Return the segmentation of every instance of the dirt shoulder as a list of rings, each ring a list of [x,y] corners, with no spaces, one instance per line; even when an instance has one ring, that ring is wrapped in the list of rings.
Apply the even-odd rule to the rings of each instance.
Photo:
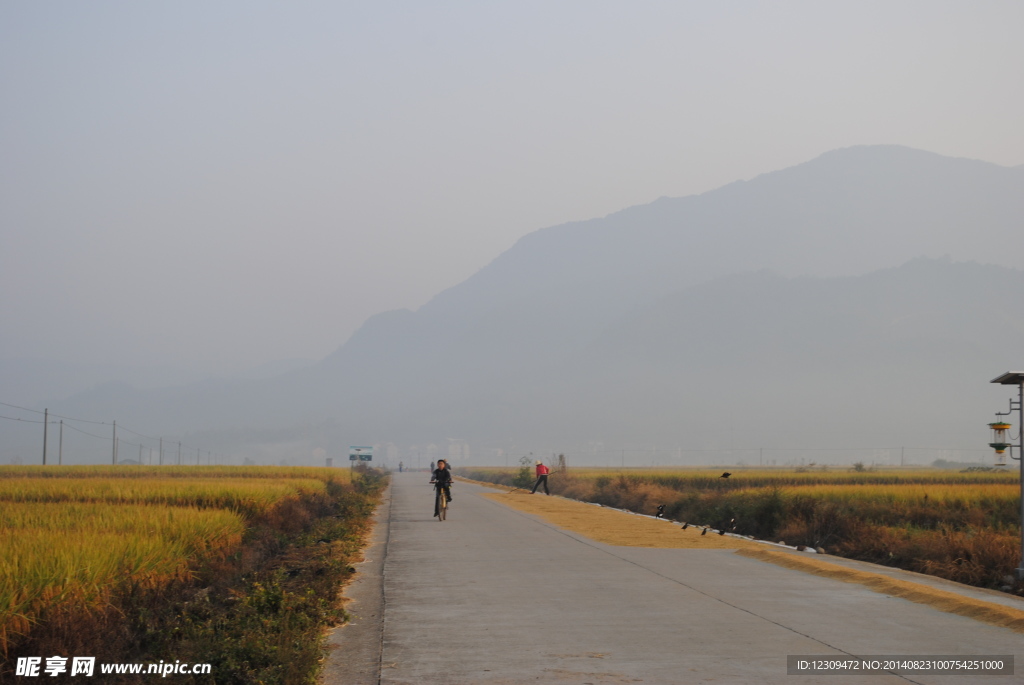
[[[554,496],[549,496],[517,490],[512,492],[495,493],[484,495],[518,510],[537,515],[558,526],[603,543],[620,546],[695,549],[738,549],[760,547],[754,541],[728,535],[723,536],[710,529],[703,535],[704,528],[690,525],[684,530],[681,524]]]

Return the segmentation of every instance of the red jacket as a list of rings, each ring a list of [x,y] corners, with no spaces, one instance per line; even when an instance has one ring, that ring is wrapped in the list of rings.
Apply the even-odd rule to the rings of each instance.
[[[544,475],[548,475],[550,472],[549,468],[543,464],[538,464],[536,467],[536,474],[538,477]]]

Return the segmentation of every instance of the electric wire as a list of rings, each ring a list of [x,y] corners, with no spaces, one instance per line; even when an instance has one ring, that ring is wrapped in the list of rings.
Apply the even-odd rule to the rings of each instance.
[[[45,421],[40,421],[28,419],[19,418],[4,416],[0,416],[0,418],[6,419],[8,420],[22,422],[26,423],[41,424]]]
[[[65,424],[66,427],[83,434],[97,439],[109,441],[113,439],[109,436],[101,436],[90,433],[74,426],[70,424]]]
[[[40,415],[48,416],[48,420],[38,420],[0,415],[2,419],[24,423],[56,425],[61,423],[70,429],[96,439],[113,442],[114,436],[102,436],[91,433],[75,426],[72,422],[94,425],[111,426],[116,425],[114,421],[98,421],[46,412],[10,403],[0,401],[0,405]],[[118,432],[123,431],[158,443],[162,438],[141,433],[122,425],[117,425]],[[143,443],[124,440],[118,435],[117,441],[119,446],[123,445],[153,449],[152,446]],[[194,451],[202,449],[182,442],[178,442],[183,453],[185,450]],[[207,450],[211,455],[213,450]],[[63,419],[59,421],[54,419]]]
[[[138,436],[152,440],[158,440],[161,438],[143,434],[138,432],[122,426],[118,426],[119,431],[123,430]]]
[[[0,402],[0,405],[20,409],[22,410],[40,414],[44,414],[44,412],[17,405],[12,404],[4,402]]]

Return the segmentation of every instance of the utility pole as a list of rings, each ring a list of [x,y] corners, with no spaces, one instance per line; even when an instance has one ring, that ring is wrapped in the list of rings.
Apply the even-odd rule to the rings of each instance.
[[[142,455],[143,451],[143,447],[141,443],[140,442],[139,449],[139,457],[138,461],[140,466],[143,465],[143,457]]]
[[[117,462],[117,442],[116,425],[116,421],[113,421],[112,462],[115,466]]]
[[[1018,459],[1020,463],[1020,486],[1021,490],[1020,505],[1021,531],[1021,550],[1019,566],[1014,570],[1017,581],[1024,580],[1024,372],[1007,372],[990,382],[1005,385],[1017,385],[1018,397],[1015,408],[1014,403],[1011,397],[1009,414],[1015,409],[1019,412],[1018,435],[1020,442],[1018,448]]]
[[[162,437],[160,437],[159,440],[159,465],[163,465],[163,458],[162,441]]]
[[[48,417],[48,407],[44,411],[44,425],[43,448],[43,460],[42,462],[45,467],[47,461],[47,439]]]
[[[181,466],[181,443],[179,440],[178,445],[178,453],[177,464]]]
[[[59,440],[59,465],[62,465],[62,456],[63,434],[63,420],[60,421]]]

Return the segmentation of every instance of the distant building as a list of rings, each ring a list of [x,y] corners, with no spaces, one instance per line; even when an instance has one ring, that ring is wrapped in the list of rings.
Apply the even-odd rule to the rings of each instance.
[[[448,459],[454,462],[463,461],[468,461],[470,457],[470,449],[468,443],[464,440],[460,439],[448,438]]]

